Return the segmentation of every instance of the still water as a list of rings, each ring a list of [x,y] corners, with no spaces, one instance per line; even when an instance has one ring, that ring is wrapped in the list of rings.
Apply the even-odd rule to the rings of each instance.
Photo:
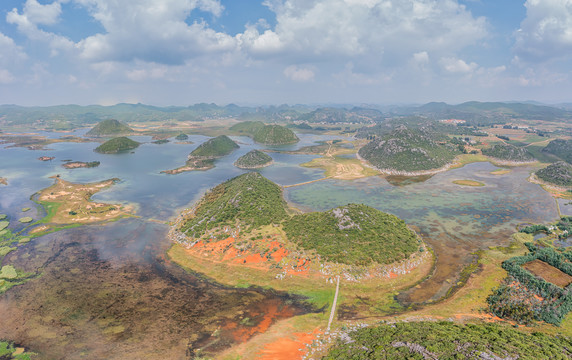
[[[241,148],[219,161],[213,170],[167,175],[159,172],[183,165],[188,154],[208,137],[190,136],[191,144],[152,144],[150,136],[131,137],[144,144],[129,154],[107,155],[92,152],[98,143],[56,143],[41,151],[5,147],[0,150],[0,176],[8,178],[8,186],[0,186],[0,211],[14,219],[24,216],[21,208],[32,207],[25,215],[40,219],[43,212],[29,199],[32,194],[52,184],[50,177],[57,174],[71,182],[92,182],[119,177],[120,183],[92,197],[97,201],[135,204],[140,219],[127,219],[101,226],[86,226],[54,233],[35,240],[5,257],[4,262],[41,276],[0,296],[0,336],[40,351],[47,358],[139,358],[144,357],[187,358],[199,347],[212,354],[266,329],[259,326],[280,319],[315,310],[307,308],[300,300],[287,295],[254,289],[237,289],[222,286],[188,273],[169,262],[164,255],[170,244],[165,238],[167,226],[147,219],[167,221],[177,215],[180,210],[197,200],[205,191],[221,182],[246,172],[231,165],[238,157],[253,149],[265,148],[246,137],[233,137]],[[431,177],[427,181],[396,187],[379,176],[353,181],[327,180],[285,190],[288,201],[296,207],[309,211],[323,210],[349,203],[363,203],[399,216],[419,232],[434,249],[437,256],[436,273],[419,287],[398,296],[403,303],[422,302],[439,299],[451,288],[463,266],[472,261],[474,252],[492,245],[508,244],[510,235],[518,223],[552,221],[557,215],[554,200],[538,186],[525,181],[530,169],[518,168],[503,176],[489,174],[495,167],[487,163],[477,163]],[[275,163],[259,172],[281,186],[323,178],[323,170],[299,167],[316,156],[271,153]],[[100,167],[88,169],[63,169],[61,160],[100,161]],[[279,149],[292,150],[334,137],[301,134],[301,143]],[[469,187],[452,184],[457,179],[476,180],[485,183],[485,187]],[[37,157],[56,156],[51,162],[40,162]],[[16,231],[20,225],[13,220],[11,226]],[[50,133],[48,137],[57,137],[62,134]]]

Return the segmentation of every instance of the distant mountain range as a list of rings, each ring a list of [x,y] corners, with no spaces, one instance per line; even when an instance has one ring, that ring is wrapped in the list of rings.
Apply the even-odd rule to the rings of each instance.
[[[185,121],[202,121],[215,118],[235,118],[241,120],[255,120],[271,122],[322,123],[332,124],[353,123],[368,124],[382,122],[386,117],[405,116],[424,116],[431,119],[461,119],[473,124],[505,123],[518,119],[564,121],[572,121],[572,105],[568,104],[549,106],[532,103],[504,102],[480,102],[473,101],[455,105],[451,105],[441,102],[433,102],[418,106],[398,106],[392,107],[371,105],[356,107],[337,107],[333,106],[323,107],[300,105],[291,106],[287,105],[256,107],[247,107],[230,104],[225,106],[203,103],[185,107],[181,106],[159,107],[141,104],[119,104],[111,106],[89,105],[90,106],[68,105],[41,107],[25,107],[13,105],[0,105],[0,127],[7,126],[25,125],[48,129],[65,130],[93,124],[106,119],[116,119],[122,122]]]

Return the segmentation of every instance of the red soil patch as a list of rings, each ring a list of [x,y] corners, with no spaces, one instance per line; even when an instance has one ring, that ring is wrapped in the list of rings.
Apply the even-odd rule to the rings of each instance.
[[[263,333],[267,331],[269,327],[273,324],[275,320],[291,317],[295,315],[291,309],[287,307],[283,307],[278,301],[271,303],[263,309],[258,312],[252,312],[248,314],[252,319],[262,316],[262,319],[254,326],[238,328],[238,324],[235,322],[230,322],[223,327],[224,330],[230,330],[233,338],[238,342],[245,342],[258,333]]]
[[[287,337],[283,337],[272,343],[266,345],[259,353],[259,360],[292,360],[301,359],[306,352],[306,345],[311,343],[321,331],[319,329],[315,329],[312,333],[294,333]]]
[[[392,278],[396,278],[399,276],[393,272],[389,272],[389,278],[394,279]]]

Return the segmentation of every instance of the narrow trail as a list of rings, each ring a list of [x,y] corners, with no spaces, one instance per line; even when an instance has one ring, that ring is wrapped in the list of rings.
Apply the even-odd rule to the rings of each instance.
[[[309,181],[296,184],[288,185],[284,185],[283,188],[288,188],[293,187],[300,186],[316,182],[325,180],[330,178],[333,176],[329,176],[327,177],[326,177],[314,180]]]
[[[337,282],[334,300],[332,306],[328,324],[327,328],[326,333],[329,333],[332,321],[333,321],[334,316],[337,303],[337,301],[339,290],[339,288],[340,278],[338,274],[337,278]]]

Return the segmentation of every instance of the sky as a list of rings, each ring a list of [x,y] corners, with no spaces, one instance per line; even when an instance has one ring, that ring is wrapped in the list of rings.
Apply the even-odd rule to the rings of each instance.
[[[405,104],[441,101],[454,104],[466,101],[537,101],[547,103],[572,103],[572,0],[200,0],[0,0],[0,104],[36,105],[142,103],[161,106],[207,103],[249,105],[292,104]]]

